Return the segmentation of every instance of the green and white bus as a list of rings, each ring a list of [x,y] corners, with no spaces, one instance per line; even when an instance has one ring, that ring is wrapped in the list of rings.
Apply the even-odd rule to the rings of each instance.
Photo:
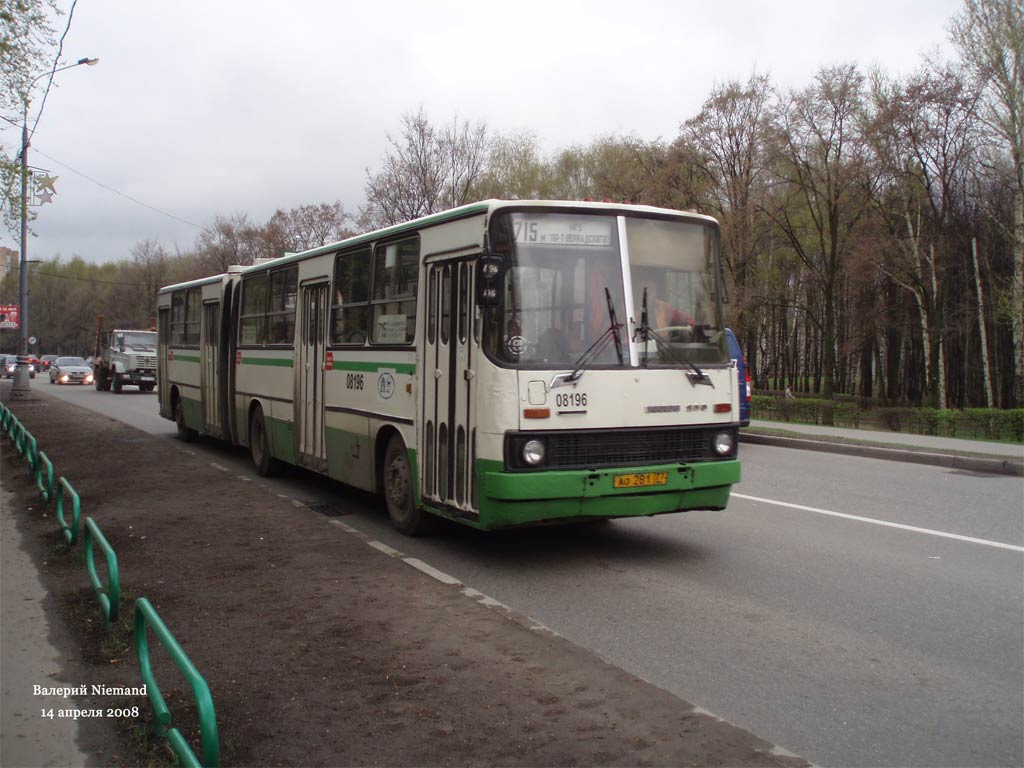
[[[484,530],[531,524],[651,515],[697,509],[724,509],[740,473],[737,455],[738,387],[724,332],[718,224],[710,217],[653,207],[606,203],[491,200],[465,206],[221,275],[163,288],[158,297],[160,415],[175,420],[184,440],[203,434],[248,447],[260,474],[272,474],[282,463],[298,465],[358,488],[381,493],[396,529],[418,535],[439,515]]]

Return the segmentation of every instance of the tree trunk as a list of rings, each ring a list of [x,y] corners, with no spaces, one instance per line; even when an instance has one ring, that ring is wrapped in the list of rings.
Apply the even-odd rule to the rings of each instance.
[[[1012,294],[1013,307],[1014,376],[1014,403],[1017,408],[1024,407],[1024,169],[1024,164],[1018,163],[1018,185],[1015,196],[1014,257],[1014,270]]]
[[[821,391],[822,395],[825,399],[832,399],[834,392],[834,380],[836,365],[836,312],[833,287],[827,285],[824,300],[824,330],[821,341],[822,347],[820,375],[824,381]]]
[[[993,408],[993,397],[991,376],[989,362],[986,325],[985,324],[984,300],[977,253],[977,243],[976,238],[972,238],[972,257],[978,301],[977,303],[978,315],[979,339],[981,348],[983,380],[986,408]]]
[[[937,408],[942,409],[947,409],[946,374],[944,347],[944,335],[942,327],[936,330],[937,340],[937,369],[936,374]],[[930,275],[932,290],[932,301],[935,306],[939,307],[939,299],[935,261],[934,244],[929,247]]]

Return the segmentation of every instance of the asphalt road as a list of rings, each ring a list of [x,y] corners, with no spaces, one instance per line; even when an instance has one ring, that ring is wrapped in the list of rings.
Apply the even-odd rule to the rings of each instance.
[[[297,471],[275,481],[284,493],[311,503],[326,503],[345,513],[345,521],[385,544],[424,561],[542,623],[615,664],[819,764],[834,766],[1020,766],[1024,759],[1024,481],[1015,477],[982,475],[932,467],[747,444],[742,448],[743,476],[727,511],[485,535],[455,526],[428,540],[411,540],[393,532],[375,499]],[[37,380],[33,386],[170,439],[175,425],[156,416],[156,396],[128,390],[120,396],[83,388],[52,387]],[[202,441],[197,448],[218,463],[245,467],[245,453]]]

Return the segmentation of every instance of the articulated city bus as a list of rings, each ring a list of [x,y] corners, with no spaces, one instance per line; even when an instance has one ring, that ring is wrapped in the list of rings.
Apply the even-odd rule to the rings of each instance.
[[[217,276],[162,288],[158,297],[160,415],[175,421],[184,440],[204,433],[248,448],[260,474],[271,474],[284,463],[302,466],[356,487],[383,494],[394,526],[408,535],[423,533],[438,515],[482,529],[726,507],[731,485],[739,481],[737,375],[724,334],[718,224],[704,215],[626,204],[492,200],[473,204]]]

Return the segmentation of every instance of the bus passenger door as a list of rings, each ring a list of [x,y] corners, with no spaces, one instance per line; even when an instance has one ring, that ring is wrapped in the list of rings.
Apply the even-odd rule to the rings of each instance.
[[[470,517],[477,517],[475,470],[475,428],[476,400],[475,373],[479,352],[477,338],[474,332],[475,300],[473,286],[475,260],[453,260],[429,264],[427,270],[427,311],[423,366],[423,414],[420,433],[421,497],[455,514]]]
[[[221,407],[220,388],[220,331],[221,309],[220,302],[208,302],[203,305],[200,359],[201,363],[200,378],[200,387],[204,419],[204,427],[206,434],[219,437],[223,435],[223,416]]]
[[[170,396],[169,369],[170,307],[160,307],[158,315],[158,344],[157,348],[158,362],[158,388],[159,412],[162,417],[170,419],[174,418],[171,407]]]
[[[299,464],[319,471],[327,471],[325,443],[324,410],[324,372],[328,303],[328,283],[302,286],[302,325],[298,335],[296,350],[297,387],[295,406]]]

